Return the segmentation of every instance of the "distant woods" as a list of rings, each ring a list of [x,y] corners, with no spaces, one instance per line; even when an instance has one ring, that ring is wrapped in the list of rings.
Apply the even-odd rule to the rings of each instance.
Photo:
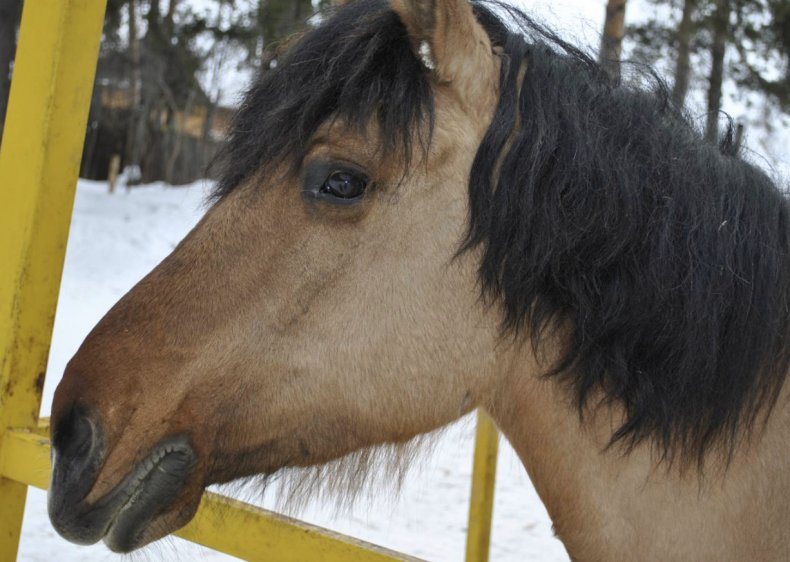
[[[724,87],[729,80],[737,87],[744,105],[748,107],[756,99],[764,103],[765,120],[772,111],[790,115],[790,0],[640,0],[640,6],[650,8],[653,16],[637,25],[626,25],[624,32],[632,48],[630,56],[633,60],[656,65],[667,72],[673,102],[680,107],[686,103],[691,89],[703,92],[706,106],[705,135],[712,142],[718,140]],[[767,128],[771,128],[771,122],[764,122]],[[610,0],[610,5],[618,2]]]
[[[95,86],[81,168],[81,177],[104,180],[113,168],[124,169],[127,183],[161,181],[177,184],[189,182],[205,175],[207,167],[224,135],[236,100],[227,96],[227,75],[238,76],[275,65],[279,48],[290,36],[304,28],[314,12],[332,2],[325,0],[205,0],[198,3],[191,0],[108,0]],[[0,125],[7,101],[21,0],[0,0]]]
[[[331,4],[332,0],[139,0],[109,0],[81,172],[82,177],[105,179],[111,167],[121,167],[131,183],[161,180],[178,184],[202,177],[226,130],[235,100],[227,98],[227,76],[271,68],[288,39],[305,27],[316,10]],[[706,105],[706,136],[713,141],[718,138],[723,94],[727,85],[735,85],[746,98],[746,105],[756,100],[767,107],[764,126],[770,128],[770,114],[790,115],[790,0],[599,0],[606,15],[599,56],[603,69],[619,80],[624,41],[628,59],[652,64],[665,74],[674,104],[683,105],[693,92],[695,101]],[[22,0],[0,0],[0,139],[7,100]],[[633,25],[628,17],[638,8],[643,15],[647,7],[652,16]]]
[[[187,0],[109,0],[90,123],[83,157],[82,176],[94,178],[105,178],[113,155],[119,154],[129,181],[148,182],[158,180],[179,184],[204,176],[219,143],[223,140],[235,100],[226,98],[226,75],[269,68],[276,60],[279,46],[285,39],[305,26],[316,9],[327,3],[302,0],[209,0],[200,4]]]

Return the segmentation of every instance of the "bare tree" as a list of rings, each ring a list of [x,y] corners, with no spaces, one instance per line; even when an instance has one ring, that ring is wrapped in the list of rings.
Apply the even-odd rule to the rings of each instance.
[[[626,0],[608,0],[606,10],[606,15],[599,57],[601,65],[612,78],[619,80],[621,74],[620,63],[622,48],[622,43],[625,33],[625,18]]]
[[[150,5],[146,17],[148,25],[147,35],[152,35],[159,32],[161,28],[161,23],[160,0],[150,0]]]
[[[677,59],[675,67],[674,82],[672,93],[672,99],[676,106],[682,106],[685,102],[689,87],[691,70],[690,64],[691,41],[694,34],[694,23],[693,18],[696,7],[696,0],[684,0],[682,16],[677,34]]]
[[[167,13],[165,19],[165,31],[168,37],[172,37],[174,34],[174,18],[175,14],[178,4],[178,0],[170,0]]]
[[[729,0],[716,0],[712,23],[713,39],[711,50],[712,65],[709,79],[707,124],[705,133],[708,140],[715,142],[718,138],[718,125],[721,106],[722,88],[727,37],[729,28],[730,6]]]
[[[137,23],[138,13],[138,0],[128,0],[129,59],[131,66],[131,99],[130,118],[126,133],[125,154],[125,161],[127,166],[139,166],[141,158],[141,148],[145,131],[145,119],[142,106],[142,78],[141,63],[140,40]]]

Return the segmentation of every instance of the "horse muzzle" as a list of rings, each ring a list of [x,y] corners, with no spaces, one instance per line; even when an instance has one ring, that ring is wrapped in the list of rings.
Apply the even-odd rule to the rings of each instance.
[[[86,500],[102,468],[106,453],[106,448],[101,429],[90,417],[73,409],[54,427],[52,454],[52,476],[48,499],[48,509],[51,522],[60,535],[72,542],[85,545],[103,541],[114,552],[129,552],[163,536],[191,518],[197,506],[197,501],[192,502],[193,506],[165,517],[185,494],[188,482],[196,464],[196,456],[187,435],[171,436],[161,441],[107,494],[91,503]],[[168,520],[168,525],[161,522],[153,530],[152,525],[163,518]]]

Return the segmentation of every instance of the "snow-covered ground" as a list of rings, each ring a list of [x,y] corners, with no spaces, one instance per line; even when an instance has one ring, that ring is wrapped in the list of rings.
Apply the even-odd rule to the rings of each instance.
[[[54,390],[66,364],[87,333],[113,303],[172,250],[202,214],[206,183],[198,183],[184,189],[155,185],[109,194],[105,183],[79,181],[48,370],[42,412],[48,415]],[[298,517],[313,523],[432,561],[458,561],[463,559],[471,472],[474,420],[468,417],[446,431],[417,461],[397,496],[385,488],[363,495],[351,511],[337,514],[332,506],[309,505]],[[492,561],[567,561],[563,547],[552,535],[550,521],[522,466],[506,442],[501,443],[493,528]],[[121,560],[102,545],[79,547],[66,542],[54,532],[46,515],[46,494],[31,488],[25,516],[19,560],[49,562]],[[172,537],[150,547],[132,558],[155,561],[226,560],[226,556]],[[273,493],[266,493],[261,504],[272,510],[277,503]],[[241,491],[246,498],[257,495],[250,489]]]

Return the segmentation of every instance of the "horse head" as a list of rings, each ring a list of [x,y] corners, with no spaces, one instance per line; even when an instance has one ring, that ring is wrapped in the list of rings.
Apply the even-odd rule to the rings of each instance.
[[[467,225],[467,176],[497,100],[499,67],[489,39],[464,0],[426,2],[360,1],[345,7],[304,37],[283,59],[277,69],[263,75],[251,89],[236,120],[228,148],[228,165],[210,211],[178,247],[105,315],[70,362],[55,397],[52,419],[54,455],[50,515],[59,532],[74,542],[89,543],[102,539],[114,550],[129,551],[169,533],[192,518],[206,485],[288,467],[321,464],[367,446],[402,442],[451,422],[479,404],[491,387],[498,319],[479,302],[474,255],[456,256]]]

